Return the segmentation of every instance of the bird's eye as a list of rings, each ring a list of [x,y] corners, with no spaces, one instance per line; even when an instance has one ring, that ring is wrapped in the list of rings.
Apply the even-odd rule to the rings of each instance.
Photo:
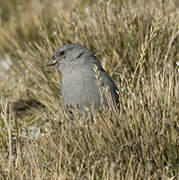
[[[65,51],[60,51],[60,55],[64,55],[65,53]]]

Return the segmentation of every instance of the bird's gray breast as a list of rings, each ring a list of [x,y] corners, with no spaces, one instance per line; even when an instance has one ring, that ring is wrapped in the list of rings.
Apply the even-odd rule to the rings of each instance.
[[[101,100],[100,94],[99,87],[98,87],[94,71],[92,67],[87,67],[85,68],[74,70],[70,72],[64,76],[62,76],[62,98],[64,105],[77,105],[81,108],[80,109],[90,105],[91,103],[96,107],[100,106],[100,98]]]

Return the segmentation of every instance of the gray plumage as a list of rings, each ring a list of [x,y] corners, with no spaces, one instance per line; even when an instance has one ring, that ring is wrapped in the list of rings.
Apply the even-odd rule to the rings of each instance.
[[[47,66],[55,65],[58,71],[61,72],[62,78],[61,88],[62,96],[62,100],[65,106],[76,106],[82,111],[87,107],[93,105],[95,109],[101,107],[102,102],[106,107],[109,103],[107,96],[112,98],[113,103],[118,106],[119,102],[119,97],[117,91],[118,90],[116,86],[111,78],[108,74],[102,67],[92,51],[80,45],[76,44],[67,44],[55,50],[54,54],[49,60]]]

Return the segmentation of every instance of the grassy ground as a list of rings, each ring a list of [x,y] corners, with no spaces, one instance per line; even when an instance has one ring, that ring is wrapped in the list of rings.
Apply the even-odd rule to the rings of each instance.
[[[127,0],[113,1],[86,1],[78,0],[65,2],[41,0],[26,1],[20,0],[1,0],[0,13],[0,52],[1,56],[0,63],[0,137],[0,179],[138,179],[179,179],[179,50],[179,4],[177,0],[170,1],[154,0],[148,1],[144,0],[134,1]],[[120,111],[112,109],[108,112],[96,115],[94,122],[87,122],[81,116],[73,126],[68,121],[61,102],[60,89],[60,75],[54,70],[45,66],[55,48],[67,42],[79,43],[91,49],[98,54],[97,56],[103,66],[112,77],[119,89],[120,99]]]

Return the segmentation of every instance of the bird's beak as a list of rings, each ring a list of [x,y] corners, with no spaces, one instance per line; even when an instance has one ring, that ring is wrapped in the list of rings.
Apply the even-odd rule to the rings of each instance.
[[[47,64],[45,65],[48,66],[52,66],[56,64],[57,62],[57,58],[53,58],[53,57],[49,59]]]

